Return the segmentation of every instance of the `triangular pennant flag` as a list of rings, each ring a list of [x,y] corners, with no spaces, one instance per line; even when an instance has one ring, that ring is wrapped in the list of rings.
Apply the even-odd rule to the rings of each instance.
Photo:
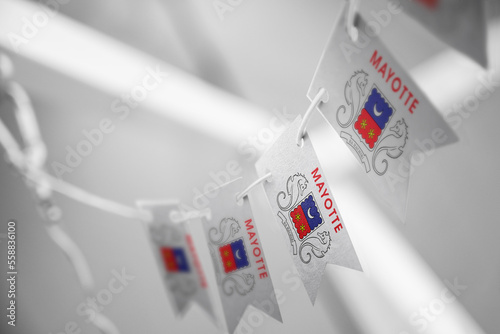
[[[406,207],[410,174],[440,147],[458,141],[457,136],[402,67],[397,62],[376,36],[370,38],[362,32],[367,30],[365,21],[361,18],[357,21],[358,39],[354,43],[347,31],[347,7],[345,8],[324,52],[308,93],[308,97],[312,100],[321,88],[327,89],[329,101],[320,105],[319,109],[328,122],[339,134],[381,193],[383,200],[388,203],[400,218],[404,219]]]
[[[240,178],[217,189],[217,195],[211,199],[210,205],[211,211],[211,219],[204,221],[204,227],[210,253],[213,262],[222,305],[229,333],[233,333],[248,305],[252,305],[279,321],[282,321],[281,315],[274,291],[273,285],[261,242],[252,213],[248,198],[243,198],[241,203],[237,202],[236,197],[237,193],[243,190],[242,178]]]
[[[327,182],[308,135],[303,138],[303,147],[297,146],[297,137],[301,120],[300,115],[263,155],[256,164],[257,171],[260,176],[271,172],[271,181],[265,183],[264,187],[276,221],[288,246],[290,254],[312,302],[314,303],[326,264],[334,264],[358,270],[362,270],[361,266],[341,215],[332,195],[333,191]]]
[[[452,0],[402,0],[401,3],[405,12],[425,27],[433,34],[448,45],[470,57],[484,67],[487,66],[486,15],[485,2],[482,0],[466,0],[462,1]]]
[[[182,213],[177,202],[173,201],[156,202],[152,201],[139,201],[138,206],[142,209],[150,211],[154,220],[147,226],[154,252],[163,281],[174,309],[179,314],[184,314],[191,301],[195,302],[203,308],[210,316],[214,318],[213,306],[209,296],[207,282],[203,269],[200,263],[187,222],[175,222],[174,219],[182,219]]]

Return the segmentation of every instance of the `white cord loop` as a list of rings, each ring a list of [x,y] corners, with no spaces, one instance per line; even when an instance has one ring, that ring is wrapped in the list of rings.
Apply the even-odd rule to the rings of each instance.
[[[80,200],[93,200],[92,204],[97,207],[99,203],[117,211],[130,209],[115,203],[101,199],[55,178],[43,170],[47,154],[45,145],[41,137],[37,121],[28,94],[19,84],[10,80],[12,69],[10,60],[4,55],[0,55],[0,88],[4,90],[4,96],[10,97],[14,103],[17,122],[25,147],[24,152],[2,120],[0,118],[0,143],[6,151],[8,158],[13,165],[26,180],[27,185],[33,192],[38,202],[38,207],[42,216],[47,223],[45,227],[49,236],[69,260],[75,271],[81,287],[86,297],[91,297],[94,286],[94,280],[88,264],[84,255],[78,246],[62,228],[62,210],[52,202],[52,189],[58,189],[61,193],[72,194]],[[111,320],[101,313],[91,321],[103,334],[119,334],[118,330]]]
[[[311,116],[313,111],[317,108],[320,102],[327,102],[328,98],[328,95],[326,89],[322,88],[318,91],[318,93],[317,94],[312,101],[308,109],[305,114],[303,119],[299,127],[299,129],[297,135],[297,145],[299,146],[303,146],[301,145],[302,139],[306,133],[306,126]]]
[[[127,218],[144,221],[145,222],[151,222],[153,219],[151,212],[124,205],[120,203],[109,200],[88,192],[76,186],[56,178],[53,176],[43,171],[39,171],[39,175],[42,175],[49,183],[53,190],[84,204],[117,215]],[[31,173],[25,175],[34,182],[38,182],[39,178]]]
[[[269,173],[259,178],[252,183],[246,188],[242,191],[236,195],[236,201],[239,202],[246,196],[247,196],[250,191],[259,184],[265,181],[267,181],[272,177],[272,173]]]
[[[8,80],[12,77],[14,70],[12,62],[10,58],[4,54],[0,54],[0,84]]]
[[[12,82],[6,86],[6,92],[11,97],[15,104],[15,114],[22,138],[25,145],[25,155],[29,160],[29,164],[34,167],[40,168],[45,164],[47,155],[46,147],[41,137],[36,116],[31,104],[29,97],[24,89],[17,82]]]
[[[7,157],[10,163],[12,163],[16,169],[20,169],[25,168],[25,157],[19,146],[14,138],[11,133],[2,121],[0,119],[0,143],[4,148],[6,152]]]
[[[192,219],[195,219],[203,217],[207,218],[209,221],[211,218],[211,210],[207,208],[207,209],[200,210],[186,211],[176,211],[172,212],[171,217],[175,224],[176,223],[180,223],[188,221]]]
[[[355,25],[355,21],[358,10],[359,2],[359,0],[348,0],[349,2],[348,7],[349,5],[346,22],[347,26],[347,30],[348,34],[353,42],[357,41],[358,39],[358,34],[359,36],[358,30]]]
[[[138,219],[148,222],[152,221],[152,216],[150,212],[140,210],[134,207],[130,207],[95,195],[73,185],[54,177],[42,169],[46,159],[46,150],[38,128],[38,124],[28,96],[22,87],[16,83],[9,83],[5,86],[7,91],[7,95],[12,98],[16,106],[16,116],[23,139],[27,146],[24,152],[4,123],[0,119],[0,143],[5,149],[9,160],[20,173],[33,183],[38,192],[44,198],[50,197],[52,190],[58,192],[85,204],[89,205],[114,214],[133,219]],[[0,69],[0,74],[4,72]]]

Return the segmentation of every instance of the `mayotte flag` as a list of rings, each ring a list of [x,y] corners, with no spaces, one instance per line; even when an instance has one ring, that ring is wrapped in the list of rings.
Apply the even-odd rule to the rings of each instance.
[[[248,266],[249,263],[242,238],[237,240],[223,246],[219,247],[219,250],[225,273],[228,273]]]
[[[354,125],[354,127],[369,146],[370,149],[373,149],[379,137],[389,121],[389,120],[393,113],[393,110],[378,90],[374,86],[357,120]]]
[[[300,239],[302,239],[310,233],[317,227],[322,224],[323,220],[318,209],[312,194],[308,195],[295,209],[290,212],[290,216],[295,225],[298,234]]]
[[[186,273],[190,271],[189,266],[186,255],[183,248],[160,247],[162,248],[160,250],[162,255],[166,270],[171,273],[182,272],[186,272]]]

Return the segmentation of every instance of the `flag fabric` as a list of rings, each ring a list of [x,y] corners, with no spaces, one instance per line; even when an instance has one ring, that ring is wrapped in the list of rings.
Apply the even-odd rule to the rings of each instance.
[[[212,196],[210,201],[211,219],[203,218],[203,225],[216,277],[216,281],[228,332],[233,334],[248,305],[252,305],[277,320],[282,321],[280,310],[276,298],[273,285],[265,256],[263,247],[252,212],[248,197],[243,197],[241,205],[237,203],[235,195],[244,189],[243,180],[239,178],[222,186],[217,190],[217,194]]]
[[[468,56],[482,66],[486,67],[488,62],[487,55],[487,31],[486,3],[482,0],[466,0],[462,1],[448,0],[400,0],[404,13],[406,13],[424,27],[429,30],[431,34],[458,51]]]
[[[147,224],[147,230],[163,281],[173,308],[178,315],[183,315],[191,302],[197,303],[203,309],[215,320],[213,306],[208,293],[208,286],[204,271],[198,257],[197,248],[194,244],[187,222],[175,222],[172,218],[172,213],[182,213],[179,203],[175,201],[139,201],[138,205],[141,209],[150,211],[153,216],[153,222]]]
[[[271,172],[271,181],[264,184],[264,189],[268,198],[274,217],[286,243],[294,264],[308,294],[310,299],[314,303],[326,265],[334,264],[361,271],[362,268],[348,233],[346,223],[343,219],[332,195],[333,191],[327,182],[309,137],[305,135],[302,147],[298,146],[296,141],[301,119],[300,115],[263,155],[256,163],[256,168],[259,175],[263,176]]]
[[[360,17],[356,24],[359,35],[357,41],[353,41],[347,32],[346,25],[347,7],[345,7],[325,49],[307,95],[311,101],[322,87],[328,92],[329,100],[321,104],[318,109],[328,122],[338,133],[360,164],[379,192],[379,198],[388,205],[404,221],[407,200],[410,174],[440,147],[458,141],[457,137],[450,127],[404,69],[394,58],[377,36],[371,37],[363,33],[369,30],[364,19]]]

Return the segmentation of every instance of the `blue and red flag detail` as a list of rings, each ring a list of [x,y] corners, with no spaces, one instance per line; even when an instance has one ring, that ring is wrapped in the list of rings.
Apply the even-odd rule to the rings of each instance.
[[[219,247],[219,251],[223,265],[225,273],[229,273],[248,266],[249,263],[242,238],[237,240],[223,246]]]
[[[386,101],[379,91],[374,87],[354,125],[354,127],[365,141],[368,146],[373,149],[381,134],[384,129],[385,128],[394,112],[390,105]]]
[[[298,234],[300,239],[302,239],[312,232],[317,227],[322,224],[323,220],[318,209],[312,194],[308,195],[295,209],[290,212],[290,216]]]
[[[160,251],[161,251],[162,256],[166,270],[171,273],[182,272],[190,272],[189,266],[186,255],[183,249],[181,248],[161,247]]]

